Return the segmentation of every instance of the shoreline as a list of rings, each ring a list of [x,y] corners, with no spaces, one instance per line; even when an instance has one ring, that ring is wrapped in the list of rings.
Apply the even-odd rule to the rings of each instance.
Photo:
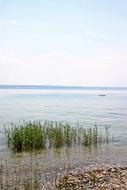
[[[127,188],[127,164],[103,164],[105,163],[99,164],[87,165],[83,164],[71,165],[71,163],[70,163],[63,165],[62,164],[57,166],[45,166],[41,163],[36,160],[31,160],[31,162],[26,163],[26,162],[19,164],[20,163],[14,165],[8,164],[6,160],[3,166],[1,163],[1,168],[0,179],[2,179],[2,184],[3,188],[8,187],[9,190],[15,188],[27,190],[26,189],[27,186],[27,189],[32,188],[29,190],[34,190],[37,188],[34,188],[34,183],[36,182],[38,186],[37,190],[89,190],[114,190],[126,190]]]

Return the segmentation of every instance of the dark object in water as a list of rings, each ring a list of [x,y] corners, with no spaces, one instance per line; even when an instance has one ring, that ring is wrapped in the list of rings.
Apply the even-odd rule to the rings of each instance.
[[[101,94],[98,96],[107,96],[105,94]]]

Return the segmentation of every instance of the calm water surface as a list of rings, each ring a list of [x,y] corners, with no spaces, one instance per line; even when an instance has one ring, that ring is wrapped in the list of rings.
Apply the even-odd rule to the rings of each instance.
[[[127,90],[102,90],[98,89],[90,90],[51,90],[15,89],[0,89],[0,139],[1,144],[0,149],[0,156],[1,160],[7,158],[12,161],[13,159],[15,160],[16,156],[8,150],[6,146],[4,146],[3,133],[3,125],[12,122],[16,122],[19,120],[53,120],[67,122],[71,123],[75,125],[78,123],[84,127],[93,126],[96,124],[100,127],[104,128],[105,125],[110,125],[110,133],[112,134],[114,141],[108,145],[104,145],[99,148],[92,149],[80,147],[66,148],[61,149],[59,152],[49,150],[40,154],[35,156],[40,159],[45,164],[54,166],[63,163],[68,162],[76,164],[83,163],[87,164],[98,163],[126,163],[127,151],[126,146],[127,148]],[[24,153],[19,160],[21,163]],[[99,96],[99,94],[106,94],[106,96]]]

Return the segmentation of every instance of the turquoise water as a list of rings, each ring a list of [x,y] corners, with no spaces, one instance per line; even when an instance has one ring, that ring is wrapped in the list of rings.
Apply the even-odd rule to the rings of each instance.
[[[93,126],[96,124],[103,129],[106,125],[110,125],[110,133],[113,137],[114,140],[108,148],[101,150],[97,151],[99,155],[96,155],[98,159],[102,160],[101,157],[105,158],[104,154],[105,155],[111,155],[105,159],[112,161],[117,154],[117,161],[119,156],[122,161],[126,161],[126,157],[127,155],[126,151],[127,139],[127,90],[125,89],[119,90],[121,89],[77,89],[42,89],[4,89],[0,89],[0,135],[2,138],[3,130],[3,125],[12,122],[16,122],[19,120],[53,120],[67,122],[72,123],[74,126],[78,123],[84,127]],[[83,151],[86,155],[86,150],[81,151],[80,153],[73,150],[69,150],[71,153],[71,161],[74,159],[80,154],[80,159],[84,160]],[[101,94],[105,94],[107,96],[98,96]],[[49,159],[49,156],[45,157]],[[121,159],[121,155],[123,156]],[[92,156],[92,160],[94,160]]]

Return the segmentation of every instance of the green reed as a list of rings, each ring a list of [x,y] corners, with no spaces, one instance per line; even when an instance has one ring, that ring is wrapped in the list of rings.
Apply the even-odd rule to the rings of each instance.
[[[6,190],[16,189],[14,190],[19,189],[26,190],[41,190],[41,181],[40,183],[42,173],[41,168],[39,165],[30,164],[14,165],[12,163],[12,165],[6,161],[3,161],[3,164],[1,161],[0,172],[0,189],[3,190],[8,189]]]
[[[93,128],[89,128],[85,129],[84,127],[74,127],[67,123],[55,122],[47,122],[49,121],[43,122],[38,121],[34,122],[23,122],[25,121],[14,124],[12,123],[10,127],[6,129],[6,134],[8,146],[11,150],[16,151],[26,151],[39,149],[54,148],[59,148],[65,146],[79,145],[83,144],[86,146],[91,146],[101,144],[104,142],[108,143],[109,141],[109,135],[108,129],[107,125],[105,128],[105,132],[103,134],[98,128],[96,124]]]
[[[100,128],[99,130],[96,124],[94,127],[95,128],[91,128],[85,129],[83,134],[84,144],[86,146],[101,144],[106,141],[104,140],[110,137],[109,136],[108,137],[106,132],[107,128],[106,126],[105,128],[105,132],[102,136],[102,131],[101,133]]]

